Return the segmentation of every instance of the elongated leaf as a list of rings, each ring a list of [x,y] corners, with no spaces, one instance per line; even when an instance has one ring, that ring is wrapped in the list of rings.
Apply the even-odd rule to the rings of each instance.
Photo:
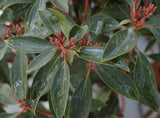
[[[137,97],[138,94],[135,86],[134,83],[129,76],[120,70],[113,67],[107,66],[105,65],[95,64],[95,66],[97,70],[98,74],[102,80],[103,80],[106,85],[118,93],[126,97],[137,101],[138,100]]]
[[[12,76],[11,81],[12,79],[11,83],[12,82],[11,84],[14,92],[16,96],[19,100],[26,98],[27,92],[27,76],[26,72],[28,65],[28,60],[27,56],[23,53],[17,53],[17,54],[14,60],[12,68],[12,74],[11,78]]]
[[[84,47],[86,48],[82,48],[78,54],[80,57],[88,61],[89,61],[102,64],[111,66],[121,68],[127,71],[130,71],[128,67],[123,59],[110,60],[110,61],[101,62],[101,59],[103,55],[104,49],[103,47]]]
[[[70,79],[70,75],[69,68],[66,62],[65,61],[61,67],[57,72],[54,80],[52,85],[51,92],[51,98],[53,106],[53,108],[55,112],[57,117],[61,118],[64,114],[65,115],[66,106],[67,104],[69,91]]]
[[[104,50],[103,58],[103,62],[104,61],[110,60],[124,54],[128,52],[135,47],[135,46],[137,42],[137,36],[135,32],[134,32],[132,28],[127,29],[129,30],[120,31],[114,34],[109,41],[106,46]]]
[[[5,44],[6,43],[0,42],[0,62],[6,53],[8,48]]]
[[[92,102],[92,95],[91,84],[89,78],[85,78],[87,79],[83,79],[77,88],[75,92],[72,97],[71,101],[70,112],[70,118],[87,118],[87,117],[89,113]]]
[[[5,0],[3,10],[4,10],[10,6],[17,4],[31,3],[33,0]]]
[[[73,38],[72,37],[76,38],[76,42],[82,39],[88,30],[88,26],[86,25],[82,27],[78,26],[79,25],[74,25],[71,30],[69,34],[69,38]]]
[[[50,2],[52,2],[55,6],[64,11],[68,13],[69,11],[68,0],[50,0]]]
[[[20,36],[18,37],[14,37],[10,38],[7,40],[5,40],[6,45],[16,50],[29,53],[38,53],[42,52],[47,51],[53,48],[53,45],[50,43],[42,39],[34,37],[26,36]]]
[[[99,26],[97,27],[101,29],[102,22],[101,24],[100,21],[103,22],[103,27],[101,31],[102,32],[110,32],[120,28],[119,25],[118,27],[119,22],[113,18],[107,15],[99,14],[97,15],[95,15],[89,18],[87,18],[89,19],[85,21],[87,22],[83,23],[87,25],[88,23],[89,27],[93,27],[91,26],[97,21],[98,22],[99,21],[98,25],[99,24],[100,24],[100,28]]]
[[[159,63],[160,63],[160,53],[156,54],[153,54],[149,55],[150,58]]]
[[[159,43],[160,41],[160,27],[159,29],[160,25],[160,15],[157,15],[153,17],[149,20],[148,24],[150,25],[149,29],[150,28],[153,34]]]
[[[46,65],[39,70],[34,79],[31,89],[31,101],[33,110],[35,113],[35,110],[39,101],[40,97],[46,93],[46,91],[50,88],[56,74],[56,73],[60,67],[60,66],[62,62],[62,60],[57,60],[57,55],[55,55],[51,61]]]
[[[140,53],[137,58],[134,74],[134,79],[137,89],[139,93],[140,101],[146,105],[148,106],[155,111],[159,111],[159,106],[160,104],[159,99],[159,95],[158,90],[156,84],[154,75],[153,70],[150,64],[146,58],[142,53]]]
[[[37,37],[44,38],[50,35],[51,33],[43,24],[39,16],[38,15],[37,9],[38,10],[45,10],[46,6],[46,1],[44,0],[35,0],[32,4],[28,11],[26,15],[26,19],[24,20],[26,20],[25,29],[25,36],[33,36]]]
[[[1,95],[0,99],[0,103],[5,104],[16,104],[17,103],[14,99],[13,94],[9,85],[8,84],[4,84],[0,83],[0,97]]]
[[[67,38],[68,40],[69,36],[69,33],[71,29],[71,26],[69,22],[65,17],[65,16],[58,11],[53,9],[50,9],[49,7],[49,11],[50,10],[53,15],[54,13],[54,17],[55,15],[60,25],[62,31]]]
[[[51,92],[48,93],[48,97],[49,107],[51,112],[56,118],[56,115],[54,111],[53,104],[52,105],[51,94],[50,96]]]
[[[54,48],[53,50],[48,51],[41,54],[34,58],[31,62],[28,68],[27,72],[29,72],[40,68],[49,62],[53,57],[55,53],[55,52]]]
[[[57,31],[61,32],[60,27],[60,26],[56,17],[56,16],[53,15],[50,11],[46,10],[38,10],[38,13],[43,23],[49,30],[55,34],[55,31]]]

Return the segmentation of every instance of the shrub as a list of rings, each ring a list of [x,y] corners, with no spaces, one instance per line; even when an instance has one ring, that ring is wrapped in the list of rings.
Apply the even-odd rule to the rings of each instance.
[[[61,118],[108,118],[114,118],[123,115],[124,108],[120,109],[119,107],[118,94],[147,106],[152,110],[158,112],[160,105],[159,100],[160,100],[153,70],[151,65],[147,58],[148,57],[156,61],[160,62],[160,54],[146,55],[139,50],[136,44],[139,36],[140,35],[151,38],[145,51],[150,50],[155,42],[160,43],[160,4],[159,0],[92,0],[52,0],[48,1],[42,0],[0,0],[0,59],[0,101],[1,105],[0,118],[12,117],[29,118],[33,117],[42,118],[54,117]],[[20,113],[12,114],[5,113],[3,109],[3,104],[18,104],[22,110]],[[94,89],[93,85],[99,86],[100,90],[97,94],[96,98],[91,97]],[[48,101],[50,107],[49,111],[44,108],[41,101]],[[28,87],[28,81],[33,79],[32,85]]]

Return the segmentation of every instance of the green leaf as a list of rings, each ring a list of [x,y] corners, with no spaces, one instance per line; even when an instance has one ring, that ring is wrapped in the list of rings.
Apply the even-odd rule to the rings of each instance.
[[[55,31],[57,31],[61,32],[60,26],[56,17],[56,16],[53,15],[50,11],[46,10],[38,10],[38,13],[43,23],[49,30],[55,34]]]
[[[51,33],[43,24],[39,16],[38,15],[37,9],[38,10],[45,10],[46,6],[46,1],[44,0],[34,0],[34,1],[30,7],[27,13],[25,19],[26,17],[25,22],[25,34],[23,35],[28,36],[33,36],[37,37],[44,38],[50,35]]]
[[[4,10],[9,7],[16,4],[21,4],[30,3],[34,0],[5,0],[3,10]]]
[[[88,26],[87,25],[80,27],[80,26],[76,24],[77,25],[74,25],[70,31],[69,35],[69,39],[73,37],[76,38],[76,42],[77,42],[83,38],[87,32],[88,30]]]
[[[92,105],[90,111],[91,112],[95,111],[102,107],[106,106],[107,105],[103,102],[97,99],[93,99],[92,101]]]
[[[101,32],[104,25],[104,22],[100,20],[98,20],[94,21],[91,25],[90,24],[89,31],[95,33],[97,35],[99,35]]]
[[[55,78],[52,85],[51,92],[51,99],[53,106],[53,108],[55,112],[57,117],[60,118],[64,115],[65,115],[65,113],[68,97],[69,91],[70,79],[70,75],[69,68],[66,62],[64,62],[57,72],[55,76]]]
[[[103,27],[101,31],[102,33],[109,32],[113,31],[120,28],[118,25],[120,23],[118,21],[111,17],[103,14],[97,14],[99,15],[95,15],[87,19],[85,23],[83,23],[89,26],[89,27],[93,25],[95,22],[95,21],[99,22],[97,21],[101,22],[99,21],[103,22]],[[99,24],[101,24],[100,27],[98,26],[101,30],[101,27],[102,23]]]
[[[103,61],[105,61],[113,59],[128,52],[134,48],[137,42],[137,36],[133,29],[130,28],[127,30],[120,31],[114,34],[109,41],[106,46],[104,50],[103,59]]]
[[[63,11],[67,12],[68,14],[69,10],[68,0],[50,0],[50,2]]]
[[[132,20],[128,19],[124,19],[126,20],[122,20],[119,24],[118,26],[123,26],[124,25],[132,22]]]
[[[27,54],[25,54],[21,52],[19,53],[17,53],[13,63],[11,77],[12,77],[11,80],[11,84],[14,92],[16,96],[19,100],[26,98],[27,92],[27,76],[26,72],[28,65],[28,59],[26,55]]]
[[[53,48],[52,50],[45,52],[41,54],[40,54],[31,61],[28,68],[27,72],[29,72],[40,68],[48,63],[53,57],[55,53],[55,51]]]
[[[87,79],[83,79],[77,88],[73,95],[71,100],[70,113],[70,118],[87,118],[87,117],[89,113],[92,102],[92,95],[91,84],[89,78],[85,78]]]
[[[57,60],[57,54],[56,54],[51,61],[46,64],[48,65],[46,65],[39,70],[36,75],[32,84],[31,91],[31,98],[32,108],[35,113],[36,108],[40,98],[46,93],[51,86],[52,83],[55,77],[56,73],[62,64],[61,65],[62,61],[63,60]]]
[[[147,45],[145,49],[145,53],[146,52],[153,47],[153,46],[156,42],[156,39],[154,39],[150,41]]]
[[[160,41],[160,15],[157,15],[153,17],[149,20],[148,24],[150,25],[149,29],[150,28],[153,34],[159,43]]]
[[[47,51],[53,48],[53,45],[45,40],[39,38],[28,36],[21,36],[17,37],[13,37],[6,40],[5,41],[6,45],[9,47],[19,51],[30,53],[40,53],[46,51]]]
[[[88,61],[89,61],[102,64],[111,66],[121,68],[127,71],[130,71],[128,67],[123,59],[118,59],[102,62],[101,63],[101,59],[103,55],[104,49],[103,47],[85,47],[81,49],[80,52],[77,52],[80,57]]]
[[[0,97],[1,95],[0,99],[0,103],[5,104],[16,104],[17,103],[14,99],[12,91],[9,85],[8,84],[4,84],[0,83]]]
[[[95,64],[95,66],[97,70],[99,76],[103,81],[106,85],[118,93],[124,96],[133,100],[136,100],[137,102],[137,94],[138,94],[135,86],[133,82],[129,76],[120,70],[113,67],[107,66],[105,65]]]
[[[5,61],[5,58],[1,60],[0,63],[0,74],[1,72],[0,77],[0,82],[5,83],[9,83],[10,81],[10,74],[9,76],[10,71],[8,67],[8,63],[6,59]]]
[[[119,111],[119,103],[118,98],[112,98],[114,99],[109,99],[111,100],[107,101],[107,104],[106,102],[107,106],[101,109],[100,113],[99,114],[99,118],[117,118]]]
[[[56,118],[56,115],[54,111],[53,105],[51,99],[51,94],[50,96],[51,92],[48,93],[48,98],[49,106],[50,110],[54,117],[55,116]]]
[[[155,61],[159,63],[160,63],[160,53],[156,54],[152,54],[147,57],[149,57]]]
[[[68,40],[69,36],[69,33],[72,27],[71,26],[69,22],[65,17],[63,14],[56,10],[49,8],[48,8],[50,12],[51,10],[51,13],[55,16],[56,16],[57,19],[60,25],[62,31],[67,38]]]
[[[140,53],[137,58],[136,64],[134,72],[134,81],[136,86],[139,93],[139,95],[140,101],[149,107],[153,110],[155,111],[159,111],[159,107],[160,103],[159,98],[159,94],[156,84],[154,75],[153,70],[150,64],[146,58],[142,53]]]
[[[8,47],[4,44],[6,43],[0,42],[0,62],[5,55],[8,49]]]

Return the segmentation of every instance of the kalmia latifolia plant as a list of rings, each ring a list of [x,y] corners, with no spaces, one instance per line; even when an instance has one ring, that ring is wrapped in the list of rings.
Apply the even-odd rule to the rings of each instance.
[[[160,54],[154,54],[148,55],[144,53],[151,49],[155,43],[160,44],[160,0],[48,0],[0,0],[0,118],[122,118],[124,113],[125,107],[124,97],[145,105],[152,111],[158,112],[160,107],[160,100],[158,88],[160,88],[159,82],[160,76],[160,66],[158,66],[160,61]],[[4,109],[8,104],[18,104],[21,109],[20,113],[6,113]],[[145,51],[141,52],[137,44],[137,40],[141,40],[140,36],[146,38],[147,45]],[[49,110],[44,106],[43,102],[49,102]],[[150,63],[149,58],[156,63],[152,69],[153,64]],[[98,86],[99,91],[95,91],[95,86]],[[119,101],[121,100],[122,104],[120,108]],[[121,99],[118,100],[119,95]]]

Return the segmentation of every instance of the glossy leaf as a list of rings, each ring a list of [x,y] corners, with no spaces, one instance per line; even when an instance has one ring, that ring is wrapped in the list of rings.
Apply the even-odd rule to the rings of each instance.
[[[3,10],[4,10],[10,6],[17,4],[31,3],[33,0],[5,0]]]
[[[37,9],[38,10],[45,10],[46,6],[46,1],[44,0],[35,0],[30,7],[27,13],[25,19],[26,17],[25,22],[26,20],[25,25],[25,34],[23,35],[28,36],[33,36],[37,37],[44,38],[50,35],[51,33],[43,24],[39,16],[38,15]]]
[[[51,2],[57,7],[63,11],[64,11],[68,13],[69,11],[68,0],[50,0],[50,2]]]
[[[14,99],[12,91],[9,85],[8,84],[4,84],[0,83],[0,97],[1,95],[0,99],[0,103],[5,104],[16,104],[17,103]]]
[[[91,84],[89,78],[85,78],[87,79],[83,79],[77,88],[73,95],[71,100],[70,113],[70,118],[87,118],[87,117],[89,113],[90,108],[92,103],[92,95]]]
[[[160,27],[159,29],[160,25],[160,15],[157,15],[153,17],[149,20],[148,24],[150,25],[149,29],[150,28],[153,34],[159,43],[160,41]]]
[[[156,84],[154,75],[153,70],[150,64],[146,58],[142,53],[140,53],[137,58],[134,74],[134,78],[135,84],[139,93],[139,97],[141,102],[148,106],[155,111],[159,111],[159,107],[160,103],[159,98],[159,94]]]
[[[52,11],[50,12],[55,16],[56,16],[57,19],[60,25],[62,31],[67,38],[68,40],[69,36],[69,33],[71,29],[71,26],[69,22],[65,17],[63,14],[56,10],[48,8],[50,10],[48,11]]]
[[[4,44],[6,43],[0,42],[0,62],[5,55],[8,49],[8,47]]]
[[[130,28],[127,30],[120,31],[114,34],[109,41],[106,46],[104,50],[103,59],[103,61],[105,61],[113,59],[128,52],[135,47],[135,46],[137,42],[137,36],[135,32],[134,33],[133,29]]]
[[[122,59],[113,60],[102,62],[101,59],[103,55],[104,49],[103,47],[84,47],[86,48],[82,48],[78,54],[80,57],[88,61],[89,61],[102,64],[111,66],[121,68],[127,71],[130,71],[124,60]]]
[[[13,37],[6,40],[5,41],[6,45],[9,47],[19,51],[30,53],[40,53],[46,51],[47,51],[53,48],[53,45],[45,40],[39,38],[27,36],[21,36],[17,37]]]
[[[112,98],[114,99],[109,99],[111,100],[107,101],[107,104],[106,102],[107,106],[101,109],[100,113],[99,114],[99,118],[117,118],[119,110],[119,103],[118,98]]]
[[[99,15],[95,15],[91,17],[87,20],[85,21],[87,22],[83,23],[87,25],[88,23],[89,27],[92,26],[95,21],[96,21],[99,22],[97,21],[101,22],[99,21],[103,22],[103,27],[101,31],[102,32],[110,32],[120,28],[119,25],[118,27],[119,22],[113,18],[109,16],[101,14],[97,14]],[[102,22],[101,24],[100,22],[101,26],[100,24],[100,30],[101,28]],[[99,29],[99,26],[98,27]]]
[[[11,84],[14,92],[16,96],[19,100],[26,98],[27,92],[27,85],[28,87],[27,80],[27,76],[26,72],[28,65],[28,59],[26,55],[24,53],[20,52],[21,53],[17,53],[13,63],[12,69]]]
[[[38,13],[43,23],[49,30],[55,34],[55,31],[57,31],[61,32],[60,27],[60,26],[56,17],[56,16],[53,15],[50,11],[46,10],[38,10]]]
[[[159,63],[160,63],[160,54],[159,53],[157,54],[153,54],[149,55],[150,58]]]
[[[94,33],[98,35],[99,34],[101,33],[104,23],[104,22],[100,20],[96,20],[98,21],[94,21],[91,25],[90,24],[89,31]]]
[[[51,99],[53,106],[53,108],[55,112],[57,117],[60,118],[64,115],[65,115],[65,112],[67,104],[69,92],[70,79],[70,75],[69,68],[66,62],[64,62],[57,72],[55,76],[55,78],[52,85],[51,92]]]
[[[45,52],[41,54],[40,54],[31,61],[28,68],[27,72],[29,72],[40,68],[48,63],[53,57],[55,53],[55,49],[52,49],[52,50]]]
[[[87,32],[88,30],[88,26],[86,25],[82,27],[78,26],[79,25],[74,25],[70,31],[69,36],[69,38],[73,38],[72,37],[76,38],[76,42],[82,39]]]
[[[31,91],[31,98],[32,108],[35,113],[35,110],[39,101],[39,100],[41,97],[42,96],[46,93],[46,91],[50,88],[56,74],[56,73],[60,67],[62,62],[61,60],[57,60],[57,55],[55,55],[51,61],[46,64],[48,65],[46,65],[39,70],[36,75],[32,84]]]
[[[97,70],[99,76],[103,81],[106,85],[118,93],[124,96],[133,100],[138,100],[137,97],[138,94],[135,86],[133,82],[129,76],[120,70],[113,67],[107,66],[105,65],[95,64],[95,66]]]

